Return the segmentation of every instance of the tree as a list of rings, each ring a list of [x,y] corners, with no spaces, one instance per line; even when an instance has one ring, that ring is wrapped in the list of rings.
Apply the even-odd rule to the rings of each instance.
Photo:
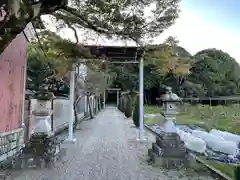
[[[56,95],[60,96],[68,94],[69,90],[68,78],[66,76],[67,72],[65,72],[63,76],[59,70],[60,66],[55,65],[57,64],[55,59],[50,59],[46,54],[39,46],[39,44],[33,41],[30,45],[28,49],[27,73],[28,77],[32,81],[28,81],[27,86],[28,89],[36,91],[39,91],[39,88],[44,87],[51,91]]]
[[[165,85],[172,86],[174,91],[180,92],[181,89],[184,90],[182,86],[188,75],[191,64],[193,60],[192,55],[183,48],[176,44],[178,41],[172,37],[169,37],[164,44],[154,45],[147,45],[144,57],[144,94],[145,104],[157,103],[153,100],[159,95],[158,93],[162,86]],[[114,82],[120,85],[120,87],[126,91],[129,90],[134,91],[138,90],[139,74],[139,69],[138,65],[133,64],[129,64],[125,65],[121,65],[109,66],[112,71],[116,72],[116,75],[113,79]]]
[[[155,0],[150,1],[146,0],[138,1],[134,0],[130,1],[125,0],[121,1],[106,1],[98,0],[100,1],[86,0],[72,0],[68,2],[67,0],[41,0],[37,1],[31,0],[27,1],[15,0],[4,0],[0,5],[2,9],[2,13],[0,18],[1,26],[0,31],[1,35],[0,46],[2,51],[11,40],[19,33],[20,33],[29,22],[39,22],[39,17],[42,15],[49,14],[56,18],[59,26],[67,26],[73,29],[76,35],[77,33],[76,28],[85,28],[90,29],[98,33],[107,35],[109,37],[117,35],[124,39],[132,39],[136,41],[145,38],[151,38],[157,36],[173,24],[178,16],[179,10],[179,4],[180,0],[169,0],[165,1]],[[149,7],[151,7],[153,11],[149,12]]]
[[[146,64],[154,64],[160,74],[164,76],[167,75],[171,75],[176,77],[183,76],[187,75],[191,66],[191,62],[192,60],[191,56],[186,50],[181,47],[178,46],[179,41],[174,37],[171,36],[167,38],[163,44],[153,46],[149,46],[149,50],[148,50],[144,59],[146,60]]]
[[[145,66],[145,77],[146,79],[145,84],[146,90],[145,97],[145,101],[149,103],[151,95],[151,89],[156,88],[160,89],[160,87],[164,85],[170,86],[174,89],[172,90],[179,93],[184,90],[183,89],[182,85],[189,73],[189,70],[191,66],[192,58],[191,54],[189,53],[183,48],[178,45],[178,40],[174,37],[169,36],[163,44],[153,46],[149,46],[147,50],[144,58]]]
[[[126,94],[126,102],[125,115],[127,118],[132,117],[133,107],[134,103],[136,100],[136,92],[128,92],[130,93]]]
[[[119,86],[123,91],[133,91],[138,89],[138,81],[139,83],[138,76],[138,71],[139,67],[135,64],[109,64],[108,69],[109,74],[111,74],[112,80],[114,84]]]
[[[86,79],[82,79],[78,77],[76,84],[74,108],[75,118],[75,129],[78,122],[77,115],[76,107],[79,101],[85,96],[87,96],[89,101],[89,96],[93,95],[100,96],[101,93],[103,93],[104,89],[107,88],[111,80],[110,76],[106,70],[104,71],[103,62],[98,59],[97,60],[90,54],[88,49],[80,45],[67,40],[61,38],[53,32],[45,31],[40,33],[39,37],[44,45],[40,46],[38,40],[36,39],[32,42],[30,47],[34,52],[37,48],[41,55],[40,62],[45,63],[46,65],[52,64],[51,76],[50,76],[48,81],[51,85],[53,79],[55,83],[55,86],[63,82],[64,84],[69,83],[70,78],[70,74],[69,72],[73,69],[73,65],[84,64],[88,67],[88,74]],[[37,77],[38,70],[36,65],[33,69],[33,72],[37,72],[35,74]],[[90,105],[90,115],[93,119],[92,109]],[[86,57],[89,60],[85,60]],[[49,63],[46,64],[45,61]]]
[[[27,24],[28,23],[35,20],[41,16],[39,15],[50,13],[55,11],[62,7],[66,6],[67,4],[67,0],[63,0],[57,1],[58,0],[51,1],[45,0],[37,1],[31,0],[27,1],[15,0],[3,0],[0,4],[1,9],[0,22],[1,23],[0,30],[0,47],[1,51],[5,48],[8,43],[18,34],[23,31],[23,30]]]
[[[139,127],[140,125],[140,121],[139,112],[140,114],[139,105],[139,95],[138,97],[137,95],[136,100],[133,113],[133,121],[136,127]]]
[[[27,82],[27,88],[31,90],[38,91],[41,86],[45,86],[46,85],[45,83],[47,80],[53,73],[50,67],[50,61],[48,61],[41,51],[37,50],[39,49],[34,49],[30,48],[28,56],[27,69],[27,74],[31,81],[30,80],[28,84]]]
[[[234,176],[235,180],[239,180],[240,178],[240,166],[238,164],[235,168],[234,174],[235,172]]]
[[[111,81],[107,80],[109,79],[109,75],[105,72],[100,71],[96,69],[90,68],[88,68],[87,73],[86,79],[83,79],[80,77],[79,76],[76,82],[76,89],[77,95],[75,99],[75,110],[76,112],[76,107],[78,102],[82,97],[87,96],[87,102],[90,112],[90,118],[93,118],[93,114],[89,99],[91,95],[95,95],[96,97],[100,98],[100,95],[110,86],[111,82]],[[77,118],[76,121],[74,122],[77,122]]]
[[[240,77],[239,73],[240,69],[238,64],[235,59],[231,57],[226,53],[220,50],[214,49],[208,49],[198,52],[195,56],[195,61],[194,61],[191,69],[191,73],[188,78],[192,83],[198,84],[202,86],[202,88],[206,90],[206,96],[224,96],[235,95],[240,92],[238,84]]]

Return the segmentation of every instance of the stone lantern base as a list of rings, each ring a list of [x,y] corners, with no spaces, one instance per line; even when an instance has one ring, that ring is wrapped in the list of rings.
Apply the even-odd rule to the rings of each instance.
[[[156,142],[152,144],[152,148],[148,150],[148,153],[152,161],[155,165],[170,169],[171,168],[182,168],[182,167],[186,168],[190,166],[191,166],[190,156],[189,155],[186,148],[185,149],[184,143],[185,142],[181,141],[179,135],[176,133],[169,133],[162,131],[156,138]]]

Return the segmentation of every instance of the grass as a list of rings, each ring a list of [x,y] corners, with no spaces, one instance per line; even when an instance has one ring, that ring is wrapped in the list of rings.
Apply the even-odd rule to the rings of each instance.
[[[220,163],[216,161],[212,160],[206,160],[208,164],[212,165],[212,166],[228,176],[234,179],[234,174],[235,166],[233,165],[226,164]]]
[[[159,114],[160,113],[162,109],[157,107],[158,106],[145,106],[144,109],[145,114]]]
[[[240,134],[240,104],[234,104],[226,106],[214,106],[210,107],[209,105],[195,105],[185,104],[179,107],[179,113],[176,120],[177,124],[192,125],[196,125],[208,131],[213,128],[216,129],[231,132],[236,134]],[[220,163],[216,161],[210,160],[205,160],[210,164],[217,169],[229,176],[233,178],[234,176],[234,169],[232,165]],[[164,121],[164,119],[160,117],[156,117],[154,118],[145,118],[145,124],[151,125],[154,124],[162,124]],[[162,110],[156,106],[145,106],[145,114],[148,114],[156,112],[158,113]]]
[[[161,113],[163,109],[161,107],[153,106],[145,106],[144,109],[144,114],[159,114]],[[163,117],[156,117],[152,118],[146,118],[144,119],[144,123],[148,125],[159,124],[163,122],[164,122],[164,121]]]
[[[183,124],[187,125],[191,124],[192,125],[196,125],[203,128],[207,130],[213,129],[213,128],[225,131],[225,130],[236,134],[240,134],[240,105],[236,104],[231,105],[227,106],[214,106],[210,107],[209,105],[194,105],[186,104],[184,105],[179,107],[179,113],[177,116],[177,121],[176,119],[177,124]],[[145,110],[145,114],[149,114],[160,113],[161,109],[156,106],[146,106],[144,110]],[[163,122],[163,118],[156,117],[154,118],[145,118],[145,123],[149,125],[154,124],[160,124]]]

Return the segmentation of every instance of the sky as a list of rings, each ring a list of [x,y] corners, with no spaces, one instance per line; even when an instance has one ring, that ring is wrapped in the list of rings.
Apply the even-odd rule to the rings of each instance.
[[[213,48],[220,49],[228,53],[233,57],[240,63],[240,47],[238,46],[240,41],[240,9],[240,0],[182,0],[180,5],[181,9],[180,17],[176,20],[175,24],[168,29],[163,32],[159,37],[155,38],[154,43],[160,44],[169,36],[175,36],[180,41],[179,45],[183,47],[193,55],[197,52],[201,50],[209,48]],[[88,41],[88,44],[115,44],[133,45],[133,43],[129,42],[124,43],[120,42],[116,43],[116,40],[105,39],[102,37],[96,37],[93,32],[88,32],[87,36],[79,31],[78,33],[80,38],[82,42]],[[65,38],[74,40],[73,32],[69,29],[64,29],[59,32],[61,36]],[[50,25],[49,28],[55,32],[54,26]],[[90,40],[83,37],[94,37]],[[47,16],[42,18],[46,20]]]
[[[213,48],[220,49],[228,53],[233,57],[240,63],[240,48],[239,44],[240,40],[240,0],[183,0],[181,4],[181,9],[180,18],[176,20],[176,23],[162,34],[161,36],[157,38],[155,43],[159,41],[160,43],[169,36],[176,36],[180,43],[178,43],[192,54],[194,54],[199,51],[203,49],[209,48]]]

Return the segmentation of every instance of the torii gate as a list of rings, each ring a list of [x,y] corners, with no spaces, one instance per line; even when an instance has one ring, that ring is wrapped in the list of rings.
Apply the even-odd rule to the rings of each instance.
[[[96,58],[94,59],[103,60],[102,57],[110,63],[113,64],[122,64],[126,63],[131,64],[138,63],[139,65],[139,89],[140,115],[139,114],[140,120],[140,131],[139,136],[137,139],[141,141],[145,140],[144,137],[144,85],[144,80],[143,59],[143,53],[144,53],[143,49],[137,46],[94,46],[86,45],[84,47],[89,49],[91,54]],[[68,139],[69,141],[73,140],[72,126],[73,120],[69,120],[69,135]],[[70,85],[70,89],[74,88],[74,83],[71,83],[72,87]],[[72,74],[75,73],[75,69],[73,69]],[[74,99],[72,98],[70,97],[70,99]]]
[[[119,104],[119,90],[120,92],[121,88],[109,88],[105,90],[103,95],[103,99],[104,103],[103,101],[104,105],[104,109],[105,108],[106,100],[106,94],[105,96],[106,91],[116,91],[117,93],[116,97],[117,95],[117,107]]]

